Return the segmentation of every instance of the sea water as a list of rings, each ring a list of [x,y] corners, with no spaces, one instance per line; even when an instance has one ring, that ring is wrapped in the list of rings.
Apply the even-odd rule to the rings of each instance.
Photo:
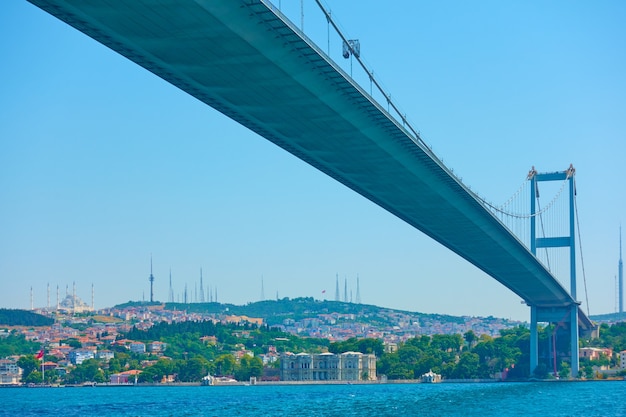
[[[0,389],[0,416],[244,416],[582,416],[626,416],[626,381],[604,382],[475,383],[338,385],[191,386],[44,388],[12,388]]]

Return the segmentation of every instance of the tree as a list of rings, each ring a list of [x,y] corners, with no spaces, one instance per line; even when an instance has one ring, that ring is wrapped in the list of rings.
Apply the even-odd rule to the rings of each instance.
[[[455,334],[451,335],[447,334],[437,334],[432,336],[431,345],[433,348],[438,349],[443,351],[458,352],[461,348],[463,344],[463,340],[460,334]]]
[[[163,380],[164,376],[170,375],[174,373],[174,368],[175,364],[172,360],[160,358],[154,365],[144,368],[142,373],[139,376],[139,382],[146,382],[157,383]]]
[[[365,354],[373,354],[379,357],[384,353],[384,345],[382,340],[373,338],[364,338],[359,341],[357,345],[358,347],[358,351]]]
[[[453,372],[454,378],[463,379],[477,378],[480,358],[478,354],[469,352],[464,352],[461,356],[458,363],[455,368]]]
[[[62,340],[61,343],[64,344],[68,345],[73,348],[78,349],[82,348],[82,344],[81,343],[78,339],[74,338],[67,338],[69,339]]]
[[[64,379],[66,383],[73,384],[81,384],[87,382],[96,382],[101,383],[106,381],[103,370],[100,367],[100,363],[95,359],[87,359],[73,369],[70,373],[66,374]]]
[[[231,354],[222,354],[215,359],[215,371],[216,375],[220,376],[229,375],[233,375],[236,365],[236,361],[235,357]]]
[[[564,361],[560,363],[560,367],[559,376],[563,378],[569,378],[571,374],[571,368],[569,363]]]
[[[45,383],[50,384],[52,384],[58,382],[60,378],[59,377],[58,371],[55,369],[51,369],[46,371],[45,370],[45,375],[44,380],[45,378]]]
[[[41,384],[42,382],[42,375],[40,371],[36,370],[35,370],[31,372],[26,376],[27,377],[22,376],[22,382],[28,384]]]
[[[474,330],[467,330],[469,331],[465,332],[463,336],[467,344],[470,349],[473,347],[475,342],[476,342],[477,338],[476,334],[472,331]]]
[[[31,354],[38,352],[41,347],[40,343],[29,341],[21,334],[15,334],[14,330],[7,337],[0,337],[0,358],[16,355]]]
[[[19,358],[17,365],[23,370],[22,377],[22,381],[26,381],[31,373],[37,370],[40,364],[39,360],[36,359],[34,355],[26,355]],[[39,374],[39,382],[41,382],[41,374]]]
[[[110,374],[116,374],[122,371],[122,365],[120,359],[116,357],[113,358],[108,361],[108,370]]]
[[[263,370],[263,364],[260,358],[256,357],[252,357],[248,355],[244,355],[241,359],[235,370],[235,378],[239,381],[244,381],[248,380],[252,377],[258,377],[262,376]]]
[[[178,371],[178,380],[182,382],[199,382],[202,378],[208,374],[208,368],[209,364],[207,360],[200,356],[197,356],[186,361],[183,360],[179,362]]]

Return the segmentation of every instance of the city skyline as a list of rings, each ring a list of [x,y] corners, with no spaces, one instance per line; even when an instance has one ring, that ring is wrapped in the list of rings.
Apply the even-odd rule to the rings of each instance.
[[[45,288],[47,283],[76,281],[82,287],[96,285],[96,308],[117,304],[122,292],[136,299],[149,292],[148,258],[154,254],[155,298],[168,300],[168,271],[191,291],[202,266],[206,283],[219,289],[219,300],[239,305],[257,299],[262,275],[267,293],[293,298],[307,296],[332,298],[336,274],[360,278],[362,300],[369,304],[416,312],[529,319],[529,310],[518,297],[481,271],[379,207],[205,105],[27,2],[1,3],[0,51],[5,58],[0,70],[0,191],[0,307],[28,308],[28,288]],[[576,169],[577,198],[586,275],[579,274],[578,297],[592,315],[615,311],[619,226],[623,223],[626,200],[620,173],[626,154],[626,58],[622,51],[626,5],[616,1],[593,4],[558,2],[424,4],[406,1],[380,6],[380,2],[364,1],[357,5],[325,1],[349,38],[359,40],[362,57],[434,151],[468,186],[493,202],[504,202],[516,191],[533,165],[541,172],[563,171],[572,163]],[[304,31],[325,48],[326,22],[313,18],[312,3],[305,3]],[[337,63],[350,73],[350,61],[341,58],[341,44],[328,45]],[[285,14],[300,23],[299,4],[282,2]]]
[[[172,280],[171,269],[170,270],[167,283],[167,297],[160,297],[159,294],[165,290],[158,286],[159,281],[155,275],[150,273],[147,286],[142,292],[140,297],[133,298],[132,294],[128,294],[127,300],[122,297],[113,305],[102,306],[102,308],[109,308],[130,301],[137,301],[146,302],[153,301],[146,298],[146,293],[152,289],[152,283],[157,282],[156,293],[153,302],[166,303],[164,302],[184,303],[188,283],[194,285],[194,291],[187,295],[187,303],[219,302],[218,297],[218,288],[207,283],[206,292],[200,292],[199,288],[203,287],[202,274],[197,281],[191,280],[182,281],[184,288],[180,291],[175,291],[176,280]],[[28,293],[34,297],[30,299],[35,303],[29,309],[54,309],[58,302],[70,294],[69,284],[65,283],[65,297],[61,297],[61,285],[57,283],[46,283],[44,289],[29,286]],[[344,290],[339,299],[334,298],[335,301],[340,301],[361,304],[359,275],[358,274],[350,280],[346,274],[343,278]],[[265,301],[266,300],[281,299],[279,289],[270,288],[270,293],[277,296],[272,298],[265,298],[264,293],[265,286],[263,277],[260,279],[261,296],[257,299],[249,300],[249,302]],[[317,294],[303,294],[292,298],[309,297],[321,300],[333,300],[326,286]],[[71,293],[78,299],[83,301],[85,297],[81,297],[82,289],[73,280]],[[92,301],[96,298],[97,292],[92,281],[89,285],[89,296]],[[224,304],[236,304],[224,299]],[[45,305],[39,302],[40,298],[46,300]],[[50,288],[55,289],[51,296]],[[337,284],[339,279],[339,274],[336,275]]]

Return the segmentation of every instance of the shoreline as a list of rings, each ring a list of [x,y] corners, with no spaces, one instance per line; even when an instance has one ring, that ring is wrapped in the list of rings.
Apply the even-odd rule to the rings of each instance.
[[[101,388],[124,387],[196,387],[200,386],[213,387],[242,386],[294,386],[327,385],[397,385],[420,384],[432,385],[443,384],[480,384],[503,383],[532,383],[536,382],[553,383],[580,382],[624,382],[625,379],[614,379],[532,379],[524,380],[506,381],[495,379],[463,379],[443,380],[438,383],[432,383],[424,382],[418,379],[413,380],[361,381],[257,381],[256,383],[244,382],[228,382],[211,385],[203,385],[197,382],[152,383],[124,384],[97,383],[93,384],[61,385],[34,385],[12,384],[1,384],[0,388]]]

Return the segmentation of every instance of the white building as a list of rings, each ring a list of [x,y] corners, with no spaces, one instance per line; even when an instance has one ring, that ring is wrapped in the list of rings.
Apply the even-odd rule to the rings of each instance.
[[[325,353],[319,354],[312,354],[300,353],[295,355],[290,353],[281,355],[280,374],[281,381],[372,381],[376,380],[376,357],[372,354],[363,354],[359,352],[347,352],[340,354]]]
[[[69,358],[72,364],[77,365],[82,364],[85,360],[89,359],[93,359],[95,356],[94,351],[86,349],[73,349],[69,354]]]

